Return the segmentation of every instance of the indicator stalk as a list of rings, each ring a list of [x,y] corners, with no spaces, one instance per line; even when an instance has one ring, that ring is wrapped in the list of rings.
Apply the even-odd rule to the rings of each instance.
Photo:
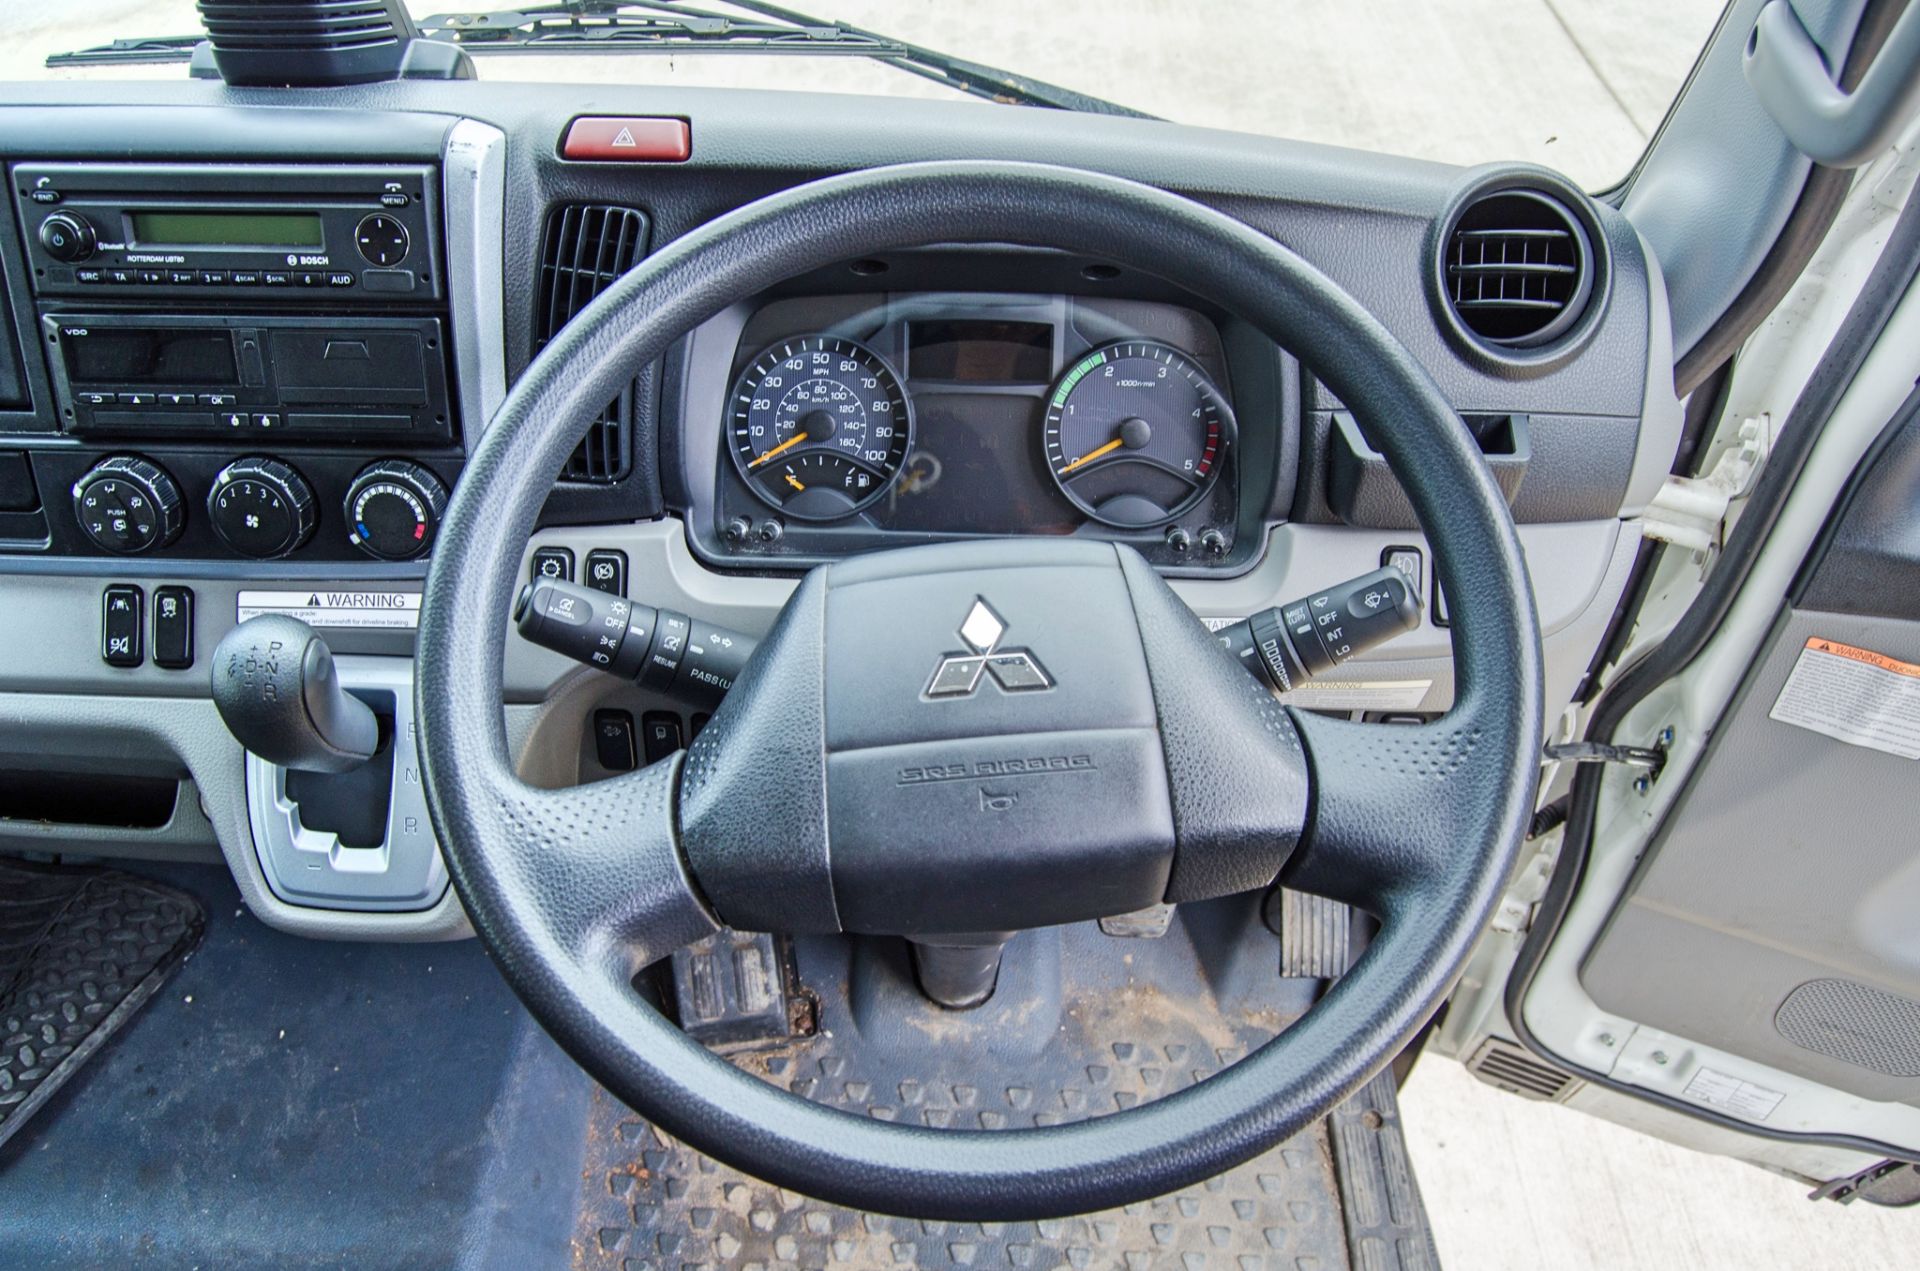
[[[1349,659],[1421,625],[1421,601],[1404,573],[1392,566],[1383,568],[1241,621],[1214,633],[1229,653],[1275,694],[1287,692],[1331,671]]]
[[[581,585],[553,579],[537,578],[522,589],[513,615],[520,634],[531,642],[640,685],[698,711],[710,711],[719,703],[754,651],[758,640],[743,633],[727,630],[674,611],[657,609]]]

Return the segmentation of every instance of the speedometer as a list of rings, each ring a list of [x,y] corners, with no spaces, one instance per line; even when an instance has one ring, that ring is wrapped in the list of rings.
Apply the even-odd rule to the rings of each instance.
[[[1067,367],[1048,399],[1043,436],[1047,465],[1063,494],[1097,521],[1123,528],[1142,528],[1175,519],[1195,506],[1215,481],[1234,433],[1234,419],[1220,392],[1185,353],[1158,341],[1129,339],[1094,348]]]
[[[911,444],[911,410],[899,378],[877,353],[857,341],[837,336],[813,335],[781,341],[759,353],[734,387],[729,423],[729,447],[740,475],[759,497],[791,516],[805,520],[833,520],[849,515],[874,502],[898,476]]]

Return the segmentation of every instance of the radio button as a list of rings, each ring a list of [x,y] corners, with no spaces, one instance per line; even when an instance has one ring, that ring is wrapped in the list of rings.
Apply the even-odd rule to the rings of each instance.
[[[345,288],[354,286],[357,280],[355,274],[343,271],[328,274],[326,279],[328,286],[336,288]]]
[[[250,416],[245,412],[228,412],[220,417],[225,425],[231,428],[243,428],[249,425]]]
[[[158,394],[159,405],[175,409],[190,408],[196,404],[195,395],[191,393],[171,392]]]
[[[57,204],[63,197],[59,191],[45,187],[32,190],[29,197],[36,203],[47,205]]]
[[[102,270],[95,268],[89,269],[76,269],[74,275],[77,282],[84,284],[98,284],[106,281]]]
[[[170,282],[175,285],[191,285],[199,282],[199,275],[197,271],[191,270],[172,270],[170,274]]]
[[[138,281],[144,285],[150,285],[165,284],[168,280],[167,272],[155,270],[139,270],[138,275]]]
[[[257,270],[233,270],[230,275],[231,282],[235,285],[244,285],[249,286],[260,285],[262,278],[261,272]]]
[[[383,214],[373,214],[362,219],[356,230],[355,242],[360,253],[369,263],[383,267],[391,267],[400,263],[408,254],[410,242],[406,229],[396,218]]]
[[[293,279],[290,273],[283,271],[265,271],[263,275],[263,283],[268,286],[286,286],[291,285]]]
[[[83,404],[95,406],[110,405],[115,403],[116,395],[110,392],[90,391],[76,392],[77,399]]]
[[[81,217],[66,212],[56,212],[41,222],[38,231],[38,239],[45,252],[55,260],[64,263],[71,263],[83,260],[92,255],[97,245],[96,235],[91,223]]]
[[[200,270],[198,274],[198,282],[202,285],[225,285],[228,281],[228,273],[224,270]]]
[[[407,206],[410,202],[409,196],[403,193],[394,193],[390,192],[381,195],[380,200],[381,205],[388,208],[399,208]]]
[[[198,395],[196,399],[198,405],[205,407],[224,409],[232,406],[237,399],[234,394],[212,393],[204,393]]]
[[[403,269],[370,269],[361,274],[365,289],[372,292],[395,293],[409,293],[416,289],[416,280],[412,271]]]
[[[121,269],[109,269],[105,271],[107,280],[111,285],[133,285],[139,281],[136,271]]]
[[[150,407],[156,404],[157,398],[156,394],[151,392],[122,392],[117,395],[117,403],[122,406],[145,407]]]
[[[282,417],[277,413],[257,413],[252,416],[253,426],[260,429],[276,428],[280,426]]]

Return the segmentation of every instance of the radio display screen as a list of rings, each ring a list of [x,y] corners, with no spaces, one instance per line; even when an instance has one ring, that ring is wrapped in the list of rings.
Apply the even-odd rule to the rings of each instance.
[[[323,243],[322,219],[318,214],[298,212],[180,211],[135,211],[129,213],[135,243],[146,246],[271,247],[321,247]]]
[[[226,330],[198,328],[90,328],[83,334],[65,333],[63,341],[69,377],[74,383],[121,385],[171,385],[216,386],[239,384],[232,337]]]

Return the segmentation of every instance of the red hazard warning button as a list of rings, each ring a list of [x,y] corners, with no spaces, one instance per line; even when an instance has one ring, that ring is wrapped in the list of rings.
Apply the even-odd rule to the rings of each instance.
[[[573,160],[651,162],[676,162],[688,159],[691,152],[690,127],[688,122],[678,118],[589,116],[573,119],[561,147],[562,158]]]

